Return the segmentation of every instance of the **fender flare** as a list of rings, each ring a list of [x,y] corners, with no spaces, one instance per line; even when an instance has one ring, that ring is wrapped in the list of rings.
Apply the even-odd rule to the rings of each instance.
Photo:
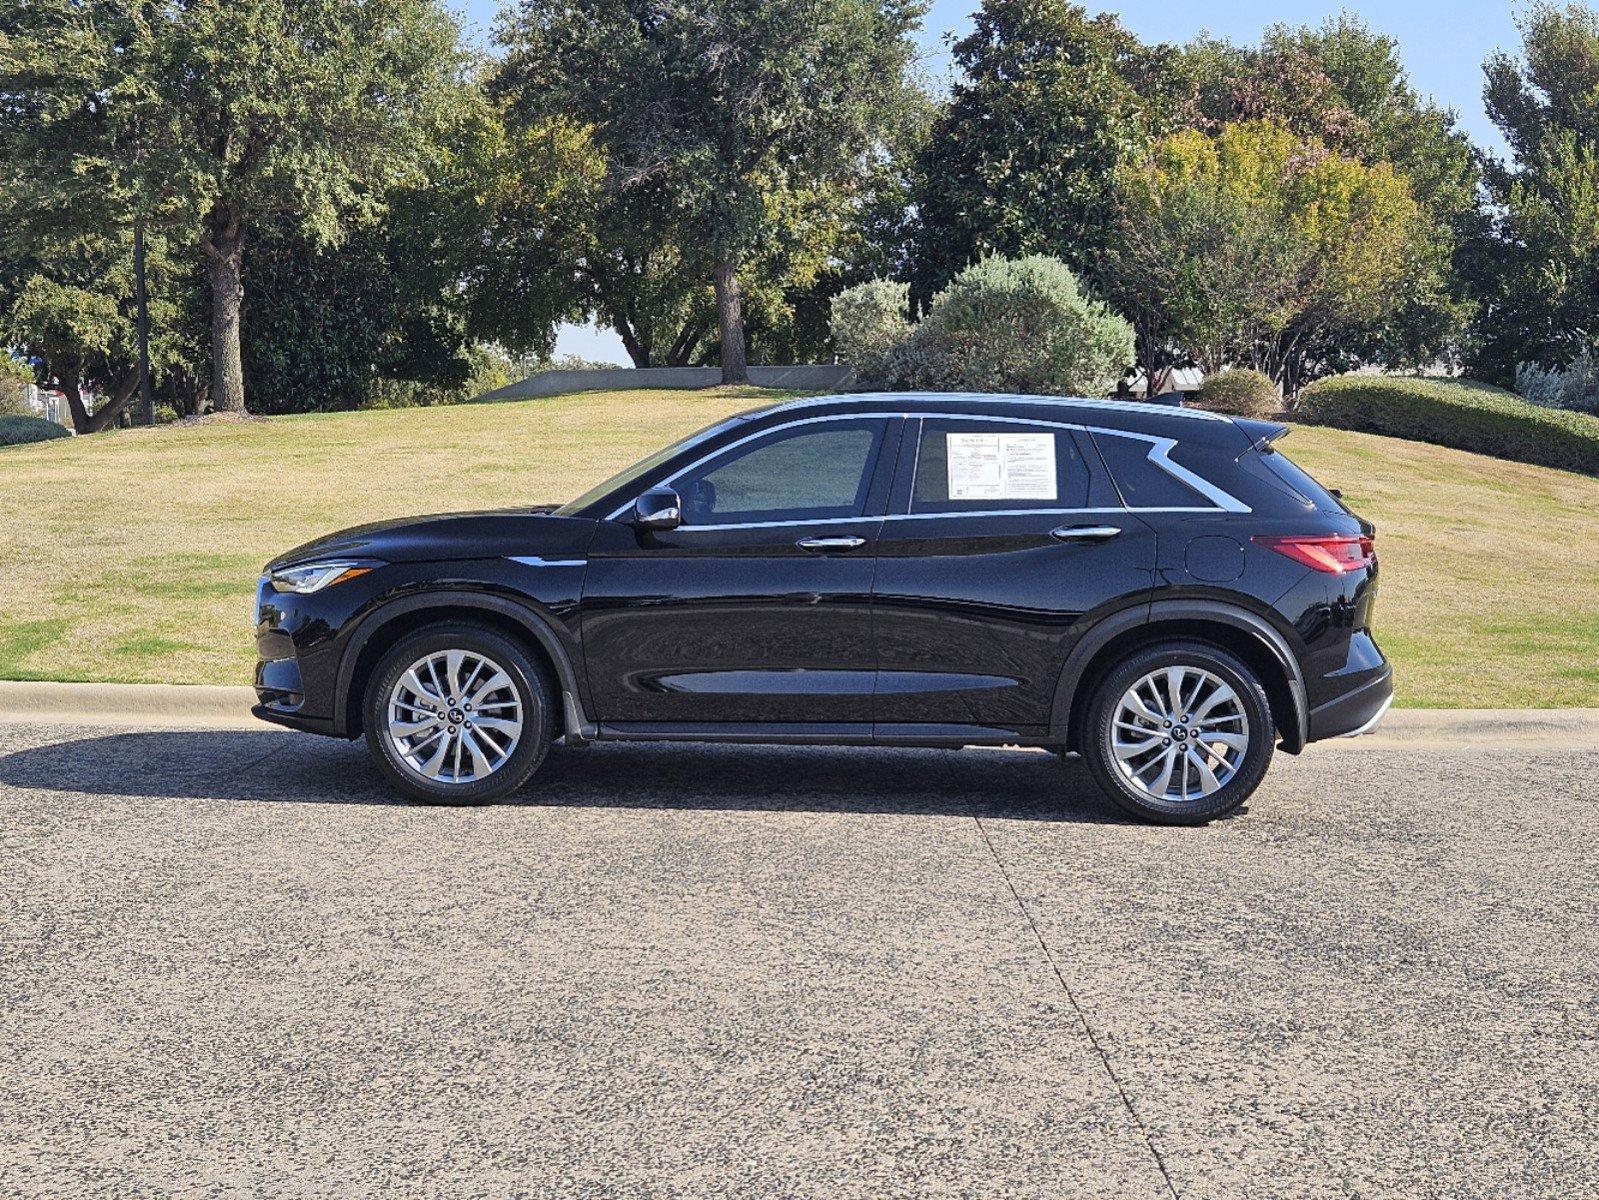
[[[337,676],[334,724],[338,736],[351,736],[348,712],[357,665],[366,646],[380,630],[402,616],[429,609],[477,609],[511,619],[538,643],[554,667],[561,696],[562,711],[557,716],[558,730],[563,719],[569,725],[575,724],[580,735],[588,730],[588,722],[583,718],[578,674],[569,651],[553,627],[553,620],[530,606],[484,592],[436,589],[399,597],[382,604],[361,619],[341,653]]]
[[[1068,655],[1057,686],[1051,720],[1051,737],[1069,745],[1071,710],[1091,660],[1114,639],[1134,629],[1164,621],[1202,621],[1224,624],[1251,634],[1261,643],[1284,673],[1291,705],[1290,728],[1279,730],[1282,750],[1296,754],[1304,747],[1308,731],[1308,709],[1303,672],[1285,637],[1266,619],[1240,606],[1206,599],[1173,599],[1156,601],[1112,614],[1083,636]]]

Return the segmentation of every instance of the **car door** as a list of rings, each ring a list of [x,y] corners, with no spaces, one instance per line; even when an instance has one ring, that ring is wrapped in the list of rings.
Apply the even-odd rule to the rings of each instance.
[[[666,532],[635,529],[624,518],[602,521],[591,550],[580,617],[585,660],[596,717],[614,732],[629,733],[627,726],[716,723],[721,734],[737,734],[732,726],[827,725],[839,736],[869,737],[875,668],[870,602],[877,539],[886,507],[902,420],[888,416],[820,416],[757,432],[659,481],[681,496],[682,524]]]
[[[1085,629],[1102,613],[1147,597],[1153,585],[1156,540],[1150,527],[1124,508],[1087,433],[1062,424],[1009,417],[930,416],[907,422],[890,511],[879,541],[873,608],[879,667],[875,716],[877,736],[896,738],[1036,732],[1048,723],[1055,690],[1066,655]]]

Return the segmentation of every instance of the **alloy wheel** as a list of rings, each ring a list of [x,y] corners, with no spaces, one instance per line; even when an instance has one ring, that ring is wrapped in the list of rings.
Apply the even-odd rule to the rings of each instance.
[[[450,785],[478,782],[501,768],[513,754],[524,733],[524,707],[509,673],[495,660],[471,651],[450,649],[431,652],[415,661],[394,683],[387,705],[387,732],[399,759],[407,769],[429,782]]]
[[[1234,688],[1214,673],[1199,667],[1178,665],[1160,668],[1143,676],[1123,694],[1112,719],[1111,748],[1117,768],[1131,787],[1167,804],[1186,804],[1207,798],[1226,786],[1238,773],[1250,746],[1250,727],[1242,700]]]

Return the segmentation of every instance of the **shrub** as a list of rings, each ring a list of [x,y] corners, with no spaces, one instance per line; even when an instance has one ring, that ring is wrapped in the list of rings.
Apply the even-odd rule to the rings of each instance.
[[[1275,383],[1266,375],[1250,369],[1230,368],[1206,377],[1193,399],[1194,407],[1229,415],[1259,419],[1272,417],[1280,411],[1282,403]]]
[[[877,279],[848,288],[833,299],[830,314],[830,330],[835,349],[840,359],[855,368],[857,384],[866,390],[894,386],[897,381],[892,362],[896,351],[910,334],[908,287],[884,279]]]
[[[1505,390],[1473,381],[1346,375],[1322,379],[1304,389],[1295,416],[1312,423],[1427,442],[1517,461],[1599,475],[1599,416],[1536,406]]]
[[[12,415],[23,416],[33,415],[27,400],[27,386],[33,380],[32,372],[23,364],[8,354],[0,354],[0,416]]]
[[[1590,413],[1599,413],[1599,355],[1586,348],[1565,368],[1544,368],[1532,363],[1519,364],[1516,371],[1516,391],[1529,402],[1538,406]]]
[[[913,326],[907,318],[908,292],[904,286],[880,279],[848,289],[833,301],[832,336],[840,358],[854,367],[861,387],[899,387],[938,391],[949,390],[1104,395],[1134,358],[1132,326],[1103,303],[1088,297],[1068,267],[1060,260],[1040,255],[1014,260],[988,258],[963,271],[933,301],[927,317]]]
[[[0,415],[0,446],[22,445],[70,436],[70,431],[53,422],[32,416]]]
[[[915,328],[913,355],[929,378],[918,386],[943,386],[972,391],[1105,395],[1134,358],[1134,333],[1129,323],[1103,303],[1087,296],[1072,271],[1059,259],[1036,255],[1013,260],[987,258],[962,272],[934,300],[927,317]]]

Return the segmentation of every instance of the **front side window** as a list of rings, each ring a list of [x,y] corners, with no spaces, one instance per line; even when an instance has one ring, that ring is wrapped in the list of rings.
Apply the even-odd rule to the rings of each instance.
[[[859,516],[863,511],[884,431],[884,420],[818,422],[780,431],[735,449],[678,477],[672,485],[681,496],[685,526],[835,519]]]
[[[1057,427],[1020,423],[930,418],[923,422],[911,501],[911,513],[944,513],[1043,510],[1083,507],[1086,501],[1088,476],[1071,430]]]

